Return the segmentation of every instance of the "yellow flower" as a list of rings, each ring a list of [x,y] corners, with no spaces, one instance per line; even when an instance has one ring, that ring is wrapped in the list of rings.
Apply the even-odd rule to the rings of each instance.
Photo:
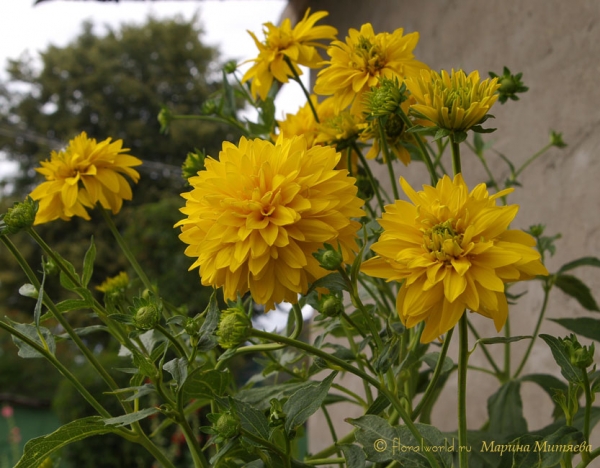
[[[455,326],[467,308],[493,320],[498,331],[504,326],[508,312],[504,284],[549,274],[541,263],[539,253],[533,249],[536,240],[522,231],[507,229],[518,211],[518,205],[496,206],[496,199],[513,191],[509,188],[490,197],[484,184],[479,184],[470,193],[460,174],[452,180],[447,176],[440,180],[436,187],[424,186],[424,191],[416,193],[405,180],[401,178],[401,186],[411,202],[399,201],[386,207],[380,223],[384,230],[379,240],[371,248],[379,255],[363,263],[362,270],[369,275],[392,281],[403,281],[396,303],[397,310],[403,323],[410,328],[424,320],[426,324],[420,341],[430,342]]]
[[[46,223],[58,218],[68,220],[74,215],[90,220],[86,208],[93,208],[98,201],[104,209],[111,209],[114,214],[120,211],[123,200],[131,200],[132,192],[129,184],[122,174],[126,175],[134,182],[139,181],[139,173],[131,167],[143,164],[138,158],[124,154],[130,149],[122,148],[122,140],[111,142],[111,137],[99,143],[94,139],[87,138],[87,133],[83,132],[70,141],[66,149],[58,152],[52,151],[50,160],[43,161],[37,171],[45,176],[46,181],[33,190],[30,196],[35,200],[39,200],[39,207],[34,224]]]
[[[267,141],[241,139],[238,146],[225,141],[218,161],[208,157],[205,162],[206,170],[188,180],[194,190],[181,195],[188,201],[182,211],[187,217],[175,225],[182,227],[181,240],[188,245],[186,255],[198,258],[190,268],[199,267],[203,285],[223,286],[225,299],[235,299],[237,295],[250,291],[255,302],[271,309],[275,303],[285,301],[296,303],[298,293],[306,293],[309,284],[327,274],[312,254],[328,243],[335,246],[340,244],[345,261],[351,261],[357,248],[355,235],[361,224],[349,218],[363,216],[362,201],[356,197],[357,189],[347,171],[334,169],[341,156],[333,148],[316,146],[308,149],[304,136],[290,139],[280,137],[275,145]]]
[[[402,28],[396,30],[392,33],[380,33],[376,35],[371,24],[367,23],[360,30],[350,29],[346,42],[334,41],[326,51],[330,57],[329,66],[319,72],[314,89],[317,94],[326,95],[334,95],[336,112],[345,108],[354,101],[353,108],[354,113],[360,111],[364,92],[377,85],[380,77],[397,78],[401,81],[406,77],[417,76],[421,69],[428,69],[427,65],[418,61],[414,58],[413,51],[420,37],[416,32],[404,35]]]
[[[426,119],[439,128],[455,131],[465,131],[480,122],[498,98],[497,89],[501,86],[497,83],[497,78],[480,81],[480,75],[476,70],[467,76],[463,70],[456,71],[452,70],[450,75],[443,69],[440,74],[434,71],[423,70],[419,77],[412,77],[406,80],[407,87],[418,103],[411,106],[411,110],[419,116]]]
[[[357,138],[361,131],[364,120],[362,113],[353,113],[348,109],[340,111],[335,111],[335,105],[334,98],[328,98],[321,103],[319,110],[320,124],[317,125],[317,134],[315,138],[315,144],[338,145],[345,146],[344,143]]]
[[[288,83],[288,78],[292,73],[284,57],[289,59],[298,75],[302,74],[298,64],[312,68],[318,68],[322,60],[316,48],[323,46],[317,42],[324,39],[331,40],[335,39],[337,31],[334,27],[325,25],[315,26],[316,22],[328,15],[328,12],[320,11],[311,15],[308,8],[303,18],[293,29],[289,19],[285,19],[279,28],[271,23],[265,23],[263,32],[265,39],[261,43],[252,32],[248,31],[259,50],[258,58],[251,60],[255,63],[245,74],[242,79],[242,83],[252,79],[251,92],[254,98],[258,95],[262,100],[266,99],[274,78],[282,83]]]
[[[130,280],[127,273],[124,271],[113,277],[108,278],[99,285],[96,289],[106,294],[117,293],[124,291],[129,285]]]
[[[306,104],[299,109],[296,114],[286,114],[284,121],[277,121],[279,129],[279,134],[286,138],[292,138],[296,136],[304,135],[306,139],[308,148],[313,146],[318,132],[318,125],[316,121],[312,109],[307,101]],[[315,108],[320,121],[325,117],[322,112],[323,106],[318,103],[316,94],[309,97]]]

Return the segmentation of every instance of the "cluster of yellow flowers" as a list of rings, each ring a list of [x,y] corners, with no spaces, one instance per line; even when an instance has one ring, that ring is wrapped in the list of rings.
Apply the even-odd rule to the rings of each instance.
[[[197,259],[190,269],[198,267],[203,284],[222,288],[227,300],[249,292],[254,300],[268,309],[280,301],[298,302],[298,295],[306,293],[310,284],[328,273],[312,255],[326,243],[340,247],[344,262],[351,262],[358,251],[357,238],[364,201],[357,196],[356,179],[340,164],[341,155],[335,149],[347,141],[373,141],[367,157],[375,159],[384,143],[404,165],[411,161],[407,147],[418,137],[404,131],[408,122],[438,128],[461,133],[480,123],[497,99],[497,79],[481,81],[477,71],[467,75],[461,70],[437,73],[413,57],[419,33],[404,34],[403,30],[376,34],[370,24],[350,30],[344,42],[335,39],[337,32],[332,26],[315,26],[327,12],[307,13],[294,28],[287,19],[279,27],[266,22],[262,42],[250,32],[260,52],[241,80],[249,83],[253,97],[266,100],[274,81],[285,83],[301,74],[300,65],[320,69],[310,102],[278,123],[279,131],[272,141],[241,139],[237,145],[225,141],[218,159],[206,158],[205,169],[189,180],[193,190],[186,194],[180,238],[187,245],[186,254]],[[492,319],[499,331],[508,316],[504,284],[547,274],[530,235],[507,228],[517,213],[518,206],[496,206],[496,200],[510,191],[489,195],[483,183],[469,191],[460,173],[452,179],[445,175],[435,186],[424,186],[423,192],[415,192],[403,178],[400,184],[411,202],[398,200],[386,207],[380,222],[384,232],[372,248],[376,255],[362,265],[365,274],[403,283],[397,297],[397,312],[407,328],[426,321],[422,341],[429,342],[452,329],[467,308]],[[132,167],[142,163],[137,158],[123,154],[122,141],[97,143],[82,133],[37,170],[48,179],[31,193],[40,203],[36,224],[74,216],[89,218],[86,209],[98,204],[117,213],[124,199],[131,199],[131,190],[123,175],[136,182],[140,176]],[[330,60],[322,60],[317,50],[322,40],[333,41],[325,48]],[[320,102],[317,95],[329,96]]]

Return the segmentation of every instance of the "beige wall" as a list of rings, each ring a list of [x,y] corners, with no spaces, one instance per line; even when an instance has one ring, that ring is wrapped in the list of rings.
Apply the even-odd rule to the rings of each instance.
[[[499,2],[480,0],[372,0],[368,1],[332,0],[291,2],[291,9],[310,6],[313,11],[326,10],[330,12],[328,23],[338,27],[340,40],[345,37],[349,27],[359,28],[362,23],[371,22],[376,32],[389,31],[402,27],[407,32],[418,31],[421,37],[415,55],[434,69],[462,68],[466,71],[479,70],[484,78],[490,70],[500,73],[504,64],[514,72],[522,71],[525,84],[531,88],[519,101],[494,106],[496,133],[483,137],[495,140],[495,148],[519,164],[547,143],[550,128],[562,132],[569,147],[563,150],[552,149],[525,172],[521,179],[525,187],[512,194],[508,202],[522,205],[513,227],[524,228],[536,223],[546,223],[548,234],[563,233],[556,256],[546,261],[550,272],[572,259],[588,255],[600,256],[600,85],[600,0],[506,0]],[[533,330],[542,298],[539,283],[514,287],[517,292],[529,287],[529,292],[511,312],[512,334],[528,334]],[[477,429],[486,419],[486,400],[495,387],[494,380],[478,373],[470,373],[468,382],[469,426]],[[548,423],[552,403],[537,387],[524,385],[523,392],[530,429],[536,429]],[[434,416],[434,423],[444,430],[456,430],[455,401],[457,384],[452,380],[444,393],[448,403],[440,405]],[[538,342],[526,372],[559,373],[545,343]],[[586,314],[575,301],[555,291],[547,317],[578,316]],[[314,452],[330,443],[323,418],[317,417],[311,421],[310,451]],[[463,154],[463,172],[469,186],[486,180],[483,171],[473,156]],[[413,164],[407,169],[397,171],[417,186],[429,180],[421,164]],[[599,300],[600,283],[598,270],[583,268],[574,272],[589,285]],[[332,414],[337,421],[339,436],[351,429],[343,420],[354,415],[345,408]],[[491,167],[503,180],[508,174],[506,166],[490,154]],[[488,320],[475,317],[474,321],[486,335],[495,336],[495,331]],[[541,331],[565,336],[567,331],[546,321]],[[526,345],[522,342],[515,345],[513,360],[516,364]],[[476,353],[471,362],[484,365],[480,355]]]

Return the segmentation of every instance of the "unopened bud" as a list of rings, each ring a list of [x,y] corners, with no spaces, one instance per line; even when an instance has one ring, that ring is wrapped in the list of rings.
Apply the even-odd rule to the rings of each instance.
[[[342,254],[339,250],[335,250],[330,244],[324,244],[324,249],[321,249],[312,255],[319,261],[320,266],[325,269],[330,271],[334,271],[341,267],[343,263],[343,258]]]
[[[241,427],[241,422],[237,416],[228,411],[229,412],[222,413],[217,420],[214,427],[216,433],[225,439],[231,438],[239,434]]]
[[[0,216],[0,234],[5,235],[14,234],[22,230],[29,228],[33,226],[38,208],[38,203],[28,196],[24,201],[15,203],[12,208],[9,208],[6,213]]]
[[[222,311],[218,329],[216,333],[219,345],[225,349],[233,348],[245,342],[249,337],[252,326],[251,322],[243,309],[236,307]]]
[[[205,169],[205,159],[206,157],[204,153],[196,149],[195,152],[188,153],[183,165],[182,166],[182,175],[185,180],[187,180],[191,177],[195,176],[201,171]]]
[[[322,295],[319,301],[319,306],[318,311],[322,314],[328,317],[335,317],[341,314],[344,309],[343,303],[341,299],[336,295],[330,294]]]

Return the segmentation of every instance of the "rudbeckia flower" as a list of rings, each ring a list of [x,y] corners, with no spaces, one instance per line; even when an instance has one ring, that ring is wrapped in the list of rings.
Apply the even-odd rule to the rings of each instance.
[[[435,187],[425,185],[423,191],[417,192],[402,178],[401,185],[410,202],[400,200],[386,207],[380,223],[384,231],[372,248],[378,255],[362,264],[362,271],[369,275],[403,283],[397,297],[396,307],[402,322],[410,329],[422,321],[426,323],[420,340],[425,343],[430,342],[454,327],[467,308],[493,320],[498,332],[507,320],[508,308],[505,293],[505,283],[530,279],[538,275],[548,275],[547,271],[540,261],[533,237],[519,230],[508,229],[518,210],[518,205],[496,206],[496,199],[512,191],[508,189],[490,196],[484,184],[479,184],[470,193],[460,173],[454,179],[444,176]]]
[[[437,127],[452,131],[465,131],[477,124],[481,121],[498,98],[497,90],[500,86],[496,78],[480,81],[480,75],[476,70],[467,76],[463,70],[456,71],[452,70],[450,75],[443,69],[440,74],[434,71],[423,70],[418,77],[412,77],[406,80],[406,86],[418,103],[411,106],[411,111],[418,116],[427,120]]]
[[[427,65],[414,59],[413,51],[417,44],[419,36],[416,32],[404,35],[402,28],[396,30],[392,33],[383,33],[375,34],[372,25],[367,22],[360,30],[350,29],[346,42],[334,41],[326,51],[332,59],[326,63],[330,65],[319,72],[314,89],[315,93],[322,95],[334,95],[336,112],[345,108],[353,102],[353,113],[358,113],[362,110],[363,93],[378,85],[380,77],[386,77],[392,79],[397,78],[402,82],[406,77],[417,76],[421,69],[428,69]]]
[[[104,209],[111,209],[114,215],[119,212],[122,206],[123,200],[131,200],[132,192],[129,183],[123,175],[128,176],[135,184],[139,179],[139,173],[131,167],[143,164],[138,158],[125,154],[129,149],[122,147],[122,140],[111,142],[111,137],[98,143],[95,139],[88,138],[86,132],[82,133],[70,141],[66,149],[58,152],[52,151],[50,160],[43,161],[37,171],[45,176],[46,180],[30,193],[32,199],[39,200],[39,207],[34,224],[42,224],[58,218],[68,220],[73,216],[79,216],[87,220],[91,219],[86,208],[93,208],[98,201]]]
[[[318,68],[322,60],[316,48],[324,46],[316,41],[335,39],[337,31],[334,27],[325,25],[315,26],[316,22],[328,15],[328,12],[321,11],[311,14],[308,8],[303,18],[293,29],[290,20],[286,18],[278,28],[270,22],[264,24],[264,42],[259,41],[255,35],[249,31],[259,51],[258,57],[252,60],[255,64],[243,75],[242,84],[252,79],[251,92],[254,98],[258,95],[262,100],[266,99],[274,79],[282,83],[287,83],[289,76],[293,74],[285,60],[285,56],[289,59],[297,74],[303,74],[298,65],[302,65],[311,68]]]
[[[308,149],[304,136],[291,139],[280,137],[275,145],[267,141],[241,139],[238,146],[225,141],[218,161],[208,157],[205,162],[206,169],[188,180],[194,190],[181,195],[186,199],[186,206],[180,210],[187,216],[175,225],[183,228],[179,238],[187,244],[186,255],[198,258],[189,269],[199,267],[202,284],[223,288],[225,299],[232,299],[249,291],[256,303],[265,305],[267,310],[282,301],[296,303],[300,294],[307,292],[308,284],[328,274],[313,256],[326,243],[341,247],[344,261],[350,262],[357,248],[356,233],[361,225],[350,218],[363,216],[362,201],[356,195],[357,189],[347,171],[334,169],[342,156],[332,148],[316,146]]]

